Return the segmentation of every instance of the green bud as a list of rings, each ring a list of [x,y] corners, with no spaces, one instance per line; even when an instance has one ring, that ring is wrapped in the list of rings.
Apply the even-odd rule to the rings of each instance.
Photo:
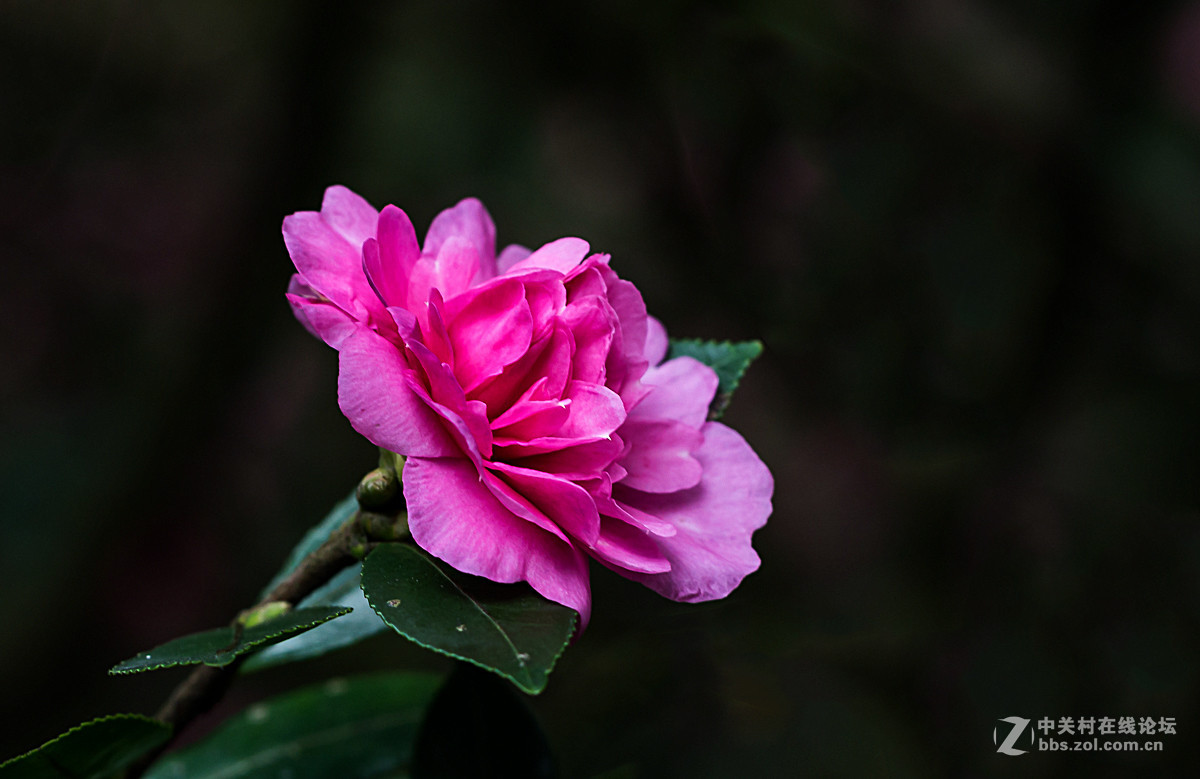
[[[289,612],[293,606],[285,601],[272,601],[256,607],[242,611],[238,617],[238,621],[244,628],[251,628],[279,617]]]
[[[359,525],[369,539],[383,541],[394,541],[400,539],[408,532],[407,515],[402,512],[395,515],[391,515],[365,511],[359,511]]]
[[[380,448],[379,467],[385,469],[390,469],[397,474],[402,473],[406,458],[404,456],[386,449]]]
[[[377,468],[363,477],[356,490],[356,497],[361,506],[368,509],[376,509],[384,507],[395,498],[399,490],[399,480],[395,471],[389,468]]]

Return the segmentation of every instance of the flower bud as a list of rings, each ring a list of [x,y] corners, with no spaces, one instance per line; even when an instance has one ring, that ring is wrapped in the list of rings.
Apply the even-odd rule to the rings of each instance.
[[[393,515],[367,511],[359,511],[359,525],[367,537],[372,540],[383,541],[396,541],[408,533],[407,516],[403,513]]]
[[[239,614],[238,621],[244,628],[251,628],[284,615],[292,609],[291,604],[285,601],[272,601],[244,611]]]
[[[377,468],[363,477],[356,490],[356,497],[359,504],[365,509],[379,509],[389,504],[396,496],[399,491],[399,480],[395,471],[390,468]]]

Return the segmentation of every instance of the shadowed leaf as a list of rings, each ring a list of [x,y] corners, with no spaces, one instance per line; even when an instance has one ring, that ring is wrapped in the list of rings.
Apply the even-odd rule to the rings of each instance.
[[[421,645],[505,676],[526,692],[536,694],[546,687],[547,677],[573,634],[576,616],[572,610],[543,598],[525,584],[499,584],[456,571],[411,545],[390,542],[374,549],[363,563],[362,589],[375,612],[396,631]]]

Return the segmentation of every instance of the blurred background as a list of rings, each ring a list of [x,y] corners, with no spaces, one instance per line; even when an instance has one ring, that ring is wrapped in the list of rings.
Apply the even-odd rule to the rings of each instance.
[[[593,623],[531,704],[567,776],[1175,776],[1198,764],[1200,537],[1196,442],[1200,432],[1200,3],[969,0],[547,3],[452,0],[387,3],[0,1],[0,709],[0,761],[89,718],[118,711],[153,712],[183,671],[110,679],[105,669],[135,652],[182,633],[220,625],[254,597],[296,540],[374,465],[374,448],[354,434],[335,404],[336,355],[296,324],[282,296],[292,270],[279,233],[283,215],[318,208],[325,185],[342,182],[375,203],[401,205],[422,232],[436,212],[471,194],[488,204],[503,245],[582,235],[640,290],[674,335],[763,340],[767,347],[726,414],[776,473],[775,516],[754,538],[764,564],[725,602],[680,606],[598,568]],[[992,735],[1000,717],[1175,717],[1163,754],[997,755]],[[341,655],[245,679],[211,721],[303,678],[362,669],[449,666],[394,636],[381,636]]]

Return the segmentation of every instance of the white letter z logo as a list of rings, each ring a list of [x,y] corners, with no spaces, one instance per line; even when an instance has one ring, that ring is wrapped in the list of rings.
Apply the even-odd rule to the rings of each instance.
[[[1024,754],[1027,750],[1016,749],[1014,745],[1029,723],[1029,719],[1014,716],[999,719],[1003,722],[1009,723],[1013,726],[1009,732],[1003,743],[999,745],[997,751],[1002,754],[1014,756]],[[995,744],[997,740],[997,729],[994,728],[993,735],[993,740]]]

